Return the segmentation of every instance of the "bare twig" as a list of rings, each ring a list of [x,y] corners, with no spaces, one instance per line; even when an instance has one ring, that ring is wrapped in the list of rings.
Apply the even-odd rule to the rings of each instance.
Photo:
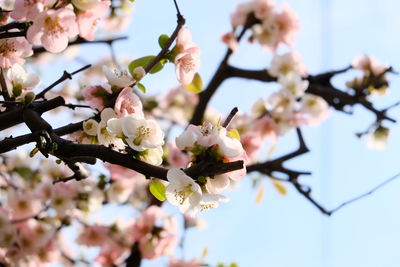
[[[53,88],[64,81],[68,79],[72,79],[72,76],[91,67],[91,65],[89,64],[71,73],[64,71],[63,75],[56,81],[52,84],[39,93],[36,97],[36,99],[43,98],[44,98],[45,94]]]

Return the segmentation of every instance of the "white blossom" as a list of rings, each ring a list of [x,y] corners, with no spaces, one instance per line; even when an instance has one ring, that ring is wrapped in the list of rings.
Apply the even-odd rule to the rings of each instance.
[[[164,144],[164,134],[158,124],[155,120],[148,120],[132,115],[130,115],[121,119],[121,126],[123,133],[126,138],[125,140],[130,147],[137,151],[143,151],[150,148],[155,148]]]
[[[97,134],[97,129],[99,125],[100,124],[96,121],[92,119],[89,119],[83,123],[83,129],[86,134],[92,136],[96,136]]]
[[[389,129],[384,127],[380,126],[374,132],[370,134],[367,142],[367,146],[368,148],[373,149],[382,150],[386,148],[388,140],[389,132],[390,132]]]
[[[183,213],[193,216],[200,210],[200,201],[202,196],[202,192],[200,186],[190,177],[185,174],[181,169],[174,168],[169,170],[167,174],[167,178],[170,183],[166,188],[166,197],[169,202],[173,205],[178,206],[180,211]]]
[[[284,76],[280,76],[277,81],[282,85],[283,89],[283,90],[288,92],[296,98],[303,96],[305,91],[308,87],[309,83],[308,81],[302,79],[302,78],[299,74],[295,72],[292,72]]]
[[[112,72],[108,67],[104,66],[103,67],[103,71],[108,81],[108,82],[111,86],[115,86],[120,88],[124,88],[129,86],[132,85],[135,81],[130,74],[126,70],[122,71],[120,71],[116,69]]]

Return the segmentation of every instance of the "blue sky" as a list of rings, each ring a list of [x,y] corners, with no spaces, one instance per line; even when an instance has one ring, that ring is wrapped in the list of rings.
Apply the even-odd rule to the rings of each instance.
[[[232,200],[218,209],[201,214],[208,224],[207,230],[192,230],[188,232],[185,248],[187,258],[198,257],[206,246],[209,252],[206,261],[211,264],[221,261],[238,263],[242,267],[266,266],[281,267],[353,267],[398,266],[400,259],[398,248],[400,237],[400,181],[396,181],[371,196],[341,210],[329,218],[323,215],[289,185],[287,196],[280,196],[266,178],[264,182],[266,194],[263,203],[254,205],[255,192],[251,187],[250,179],[245,179],[229,196]],[[399,35],[400,28],[399,1],[390,0],[377,1],[369,0],[309,0],[297,1],[286,1],[299,13],[301,28],[294,48],[300,52],[310,74],[347,66],[354,57],[364,53],[371,54],[384,63],[393,64],[395,69],[400,70]],[[374,119],[372,115],[357,107],[353,116],[334,112],[331,118],[318,128],[304,128],[304,134],[311,152],[288,163],[290,167],[312,171],[313,175],[301,180],[312,187],[315,198],[328,208],[332,208],[344,201],[366,191],[400,171],[398,160],[400,145],[400,130],[398,126],[387,124],[392,129],[388,148],[383,151],[372,151],[367,149],[364,140],[357,139],[354,134],[365,129]],[[206,83],[219,63],[225,50],[224,45],[219,41],[220,35],[229,30],[229,15],[240,0],[181,0],[180,6],[195,41],[202,50],[200,72]],[[129,30],[130,40],[116,45],[118,56],[127,55],[132,58],[158,53],[157,37],[161,34],[170,34],[175,26],[175,14],[172,1],[137,0],[131,26]],[[267,97],[274,86],[252,81],[230,80],[225,82],[211,102],[221,113],[228,113],[232,107],[237,106],[246,112],[259,96]],[[232,59],[233,65],[254,69],[268,66],[271,55],[262,51],[258,46],[244,44]],[[171,66],[151,79],[147,78],[144,82],[150,94],[164,91],[177,85],[173,67]],[[384,107],[400,100],[399,77],[391,75],[391,91],[389,95],[377,100],[378,106]],[[280,141],[275,156],[297,148],[297,142],[293,132]],[[343,89],[343,84],[351,75],[334,80]],[[95,54],[86,53],[88,62],[99,57]],[[161,266],[156,262],[146,262],[145,266]],[[390,114],[400,120],[397,108]],[[87,52],[92,48],[87,45],[82,51]]]

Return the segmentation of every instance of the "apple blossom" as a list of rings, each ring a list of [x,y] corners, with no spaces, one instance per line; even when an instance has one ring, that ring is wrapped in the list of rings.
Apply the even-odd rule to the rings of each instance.
[[[28,74],[22,66],[18,64],[14,64],[8,71],[7,74],[7,78],[11,85],[9,89],[14,97],[20,96],[23,90],[28,90],[36,88],[40,83],[40,79],[38,75],[29,73]]]
[[[130,147],[137,151],[143,151],[150,148],[155,148],[164,144],[164,134],[161,129],[157,122],[153,120],[147,120],[134,115],[130,115],[121,119],[121,126],[124,136],[126,137],[125,140]]]
[[[5,68],[9,68],[16,64],[22,64],[26,61],[22,58],[30,57],[33,53],[32,46],[24,37],[15,37],[17,38],[3,39],[0,40],[0,67]]]
[[[300,97],[304,95],[306,89],[308,88],[309,82],[305,80],[303,80],[301,76],[295,72],[291,72],[285,76],[281,76],[278,78],[278,82],[282,85],[282,89],[288,92],[294,96],[296,98]]]
[[[104,66],[103,67],[103,71],[108,81],[108,82],[111,86],[115,86],[119,88],[123,88],[131,86],[135,81],[130,74],[126,70],[122,71],[115,69],[112,72],[108,67]]]
[[[294,42],[294,38],[299,29],[299,22],[297,16],[297,14],[290,8],[288,4],[284,3],[282,9],[283,9],[281,13],[277,14],[275,17],[275,22],[277,26],[278,30],[278,37],[279,41],[286,44],[290,46],[292,46]]]
[[[110,5],[111,5],[111,1],[108,0],[104,1],[78,1],[76,0],[75,3],[79,2],[80,10],[77,15],[77,21],[79,29],[79,36],[86,39],[91,41],[94,40],[94,33],[96,29],[99,18],[105,14],[108,10]],[[95,2],[87,5],[90,6],[83,9],[81,8],[85,5],[81,2]]]
[[[157,146],[159,147],[151,148],[147,149],[141,152],[138,157],[143,161],[156,166],[161,165],[163,161],[163,149],[161,146]]]
[[[184,85],[190,84],[192,81],[196,72],[199,70],[200,58],[199,60],[200,50],[192,41],[191,35],[187,28],[183,27],[179,32],[177,38],[177,46],[180,52],[176,55],[175,60],[176,72],[177,78],[180,83]]]
[[[117,115],[118,116],[123,117],[132,114],[138,115],[140,117],[144,117],[143,111],[143,107],[141,101],[138,96],[134,93],[133,94],[133,89],[130,87],[125,87],[119,94],[115,102],[115,104],[114,109]]]
[[[181,212],[190,215],[194,215],[198,212],[200,208],[199,204],[201,199],[202,193],[200,186],[190,177],[185,174],[181,169],[173,168],[168,171],[167,176],[169,183],[166,189],[166,197],[169,202],[174,205],[178,206]]]
[[[306,75],[306,71],[304,66],[302,62],[301,61],[300,54],[296,52],[289,52],[281,55],[275,54],[271,62],[271,65],[268,71],[271,76],[277,77],[284,76],[290,73],[291,72],[296,72],[300,74],[301,76],[305,76]]]
[[[98,122],[93,119],[89,119],[83,123],[83,129],[86,134],[92,136],[96,136],[97,134],[97,129],[99,125]]]
[[[54,53],[58,53],[67,48],[69,39],[77,36],[79,32],[78,26],[76,22],[76,17],[71,4],[66,7],[55,10],[53,9],[42,11],[34,20],[32,26],[29,27],[27,34],[27,38],[29,42],[35,45],[42,45],[48,51]]]

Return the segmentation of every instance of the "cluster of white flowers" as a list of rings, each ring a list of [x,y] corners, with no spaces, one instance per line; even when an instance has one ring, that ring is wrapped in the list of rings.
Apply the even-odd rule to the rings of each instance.
[[[290,52],[282,55],[275,55],[272,60],[271,65],[268,71],[270,75],[278,78],[278,82],[281,86],[280,90],[270,96],[267,100],[261,99],[254,104],[253,109],[254,115],[258,117],[266,115],[270,115],[274,120],[278,135],[282,135],[290,129],[305,124],[314,125],[319,123],[326,118],[329,113],[329,106],[323,98],[305,92],[309,85],[308,81],[302,78],[307,75],[305,69],[301,61],[299,54],[294,52]]]
[[[137,152],[137,157],[142,160],[155,165],[160,165],[162,161],[164,138],[164,134],[157,122],[151,119],[145,119],[142,104],[138,96],[133,93],[133,89],[129,87],[135,80],[123,72],[119,73],[112,72],[108,69],[104,67],[104,71],[110,85],[114,87],[123,88],[116,99],[114,109],[110,108],[103,109],[100,116],[101,118],[100,123],[93,119],[86,121],[83,125],[83,129],[86,135],[93,137],[97,142],[106,146],[110,146],[118,150],[124,150],[128,146],[132,149]]]
[[[196,180],[186,175],[182,170],[174,168],[169,170],[167,176],[169,183],[166,189],[166,195],[167,199],[171,204],[179,206],[180,211],[190,216],[194,216],[200,211],[218,207],[219,203],[229,201],[226,197],[220,194],[225,189],[229,186],[231,179],[237,180],[243,177],[246,173],[244,168],[240,170],[210,177],[202,177]],[[213,160],[221,162],[231,162],[237,160],[246,160],[246,155],[240,142],[231,132],[220,126],[216,126],[206,121],[202,126],[198,126],[190,125],[176,140],[177,147],[183,150],[189,151],[193,153],[193,162],[197,162],[197,157],[203,158],[207,153]]]

